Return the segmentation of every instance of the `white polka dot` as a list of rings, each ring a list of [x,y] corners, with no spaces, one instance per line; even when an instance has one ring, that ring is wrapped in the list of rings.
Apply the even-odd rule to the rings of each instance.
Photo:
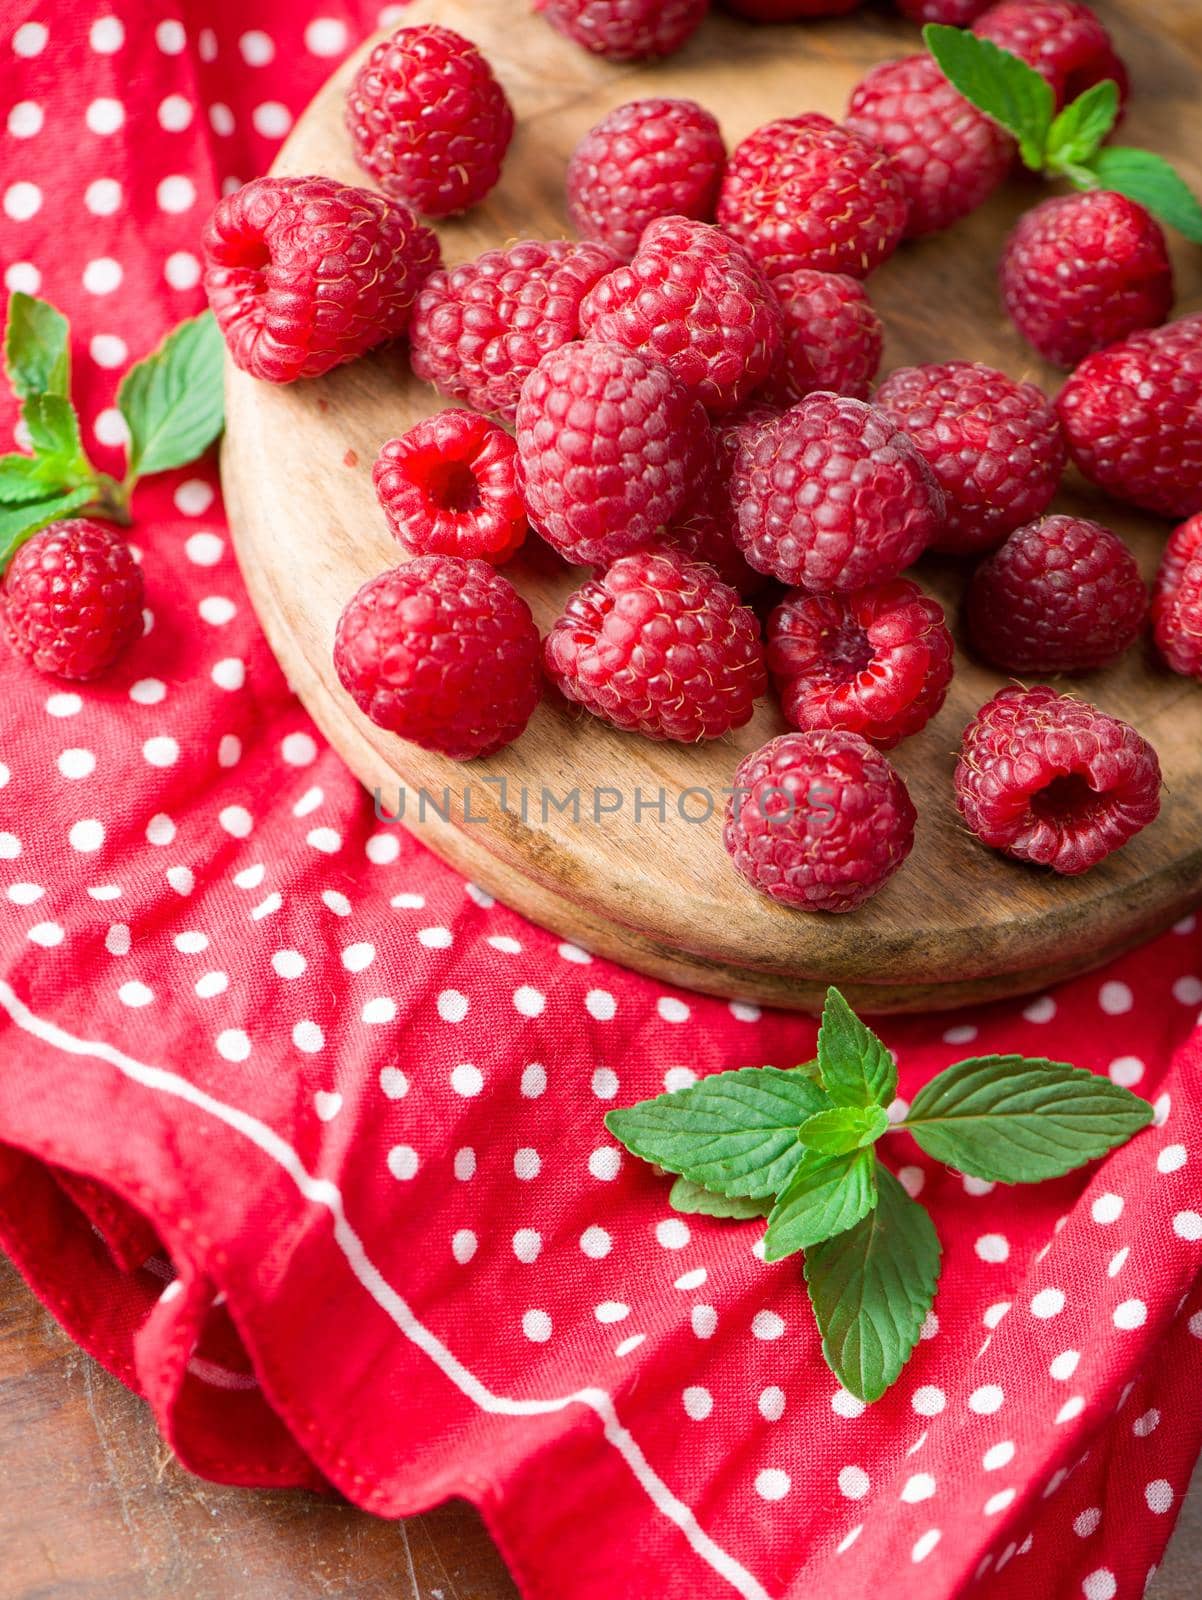
[[[969,1396],[968,1403],[969,1409],[980,1415],[991,1415],[997,1412],[1005,1401],[1004,1390],[996,1384],[986,1384],[978,1388]]]
[[[5,191],[3,199],[3,208],[7,216],[15,221],[25,221],[31,219],[40,210],[42,203],[42,193],[38,186],[28,181],[22,180],[10,185]]]
[[[0,860],[11,860],[16,859],[20,856],[22,849],[21,841],[11,832],[0,831]]]
[[[212,998],[226,991],[229,986],[229,976],[223,971],[213,971],[204,975],[195,985],[195,993],[202,999]]]
[[[44,122],[44,114],[41,106],[34,101],[22,101],[13,105],[8,114],[7,123],[8,132],[15,138],[28,138],[36,136],[42,129]]]
[[[351,905],[349,900],[344,894],[334,890],[324,890],[321,896],[323,904],[336,915],[343,917],[350,915]]]
[[[83,702],[81,696],[75,693],[65,693],[52,694],[46,701],[45,708],[48,714],[56,718],[67,718],[78,714],[82,709]]]
[[[1202,1238],[1202,1216],[1197,1211],[1189,1210],[1183,1210],[1174,1217],[1173,1226],[1174,1233],[1182,1239],[1188,1242],[1196,1242]]]
[[[184,174],[171,174],[161,179],[156,189],[156,202],[160,210],[168,214],[181,214],[189,210],[196,203],[197,195],[195,184]]]
[[[64,778],[75,780],[87,779],[94,771],[96,766],[96,757],[91,750],[72,748],[61,752],[57,761],[58,769]]]
[[[212,626],[226,626],[237,614],[236,605],[226,597],[218,596],[206,596],[199,602],[198,613],[203,621]]]
[[[144,742],[142,754],[149,765],[159,768],[167,768],[179,760],[180,749],[176,740],[168,736],[156,736]]]
[[[453,1164],[454,1174],[457,1180],[465,1182],[473,1178],[477,1169],[477,1161],[476,1152],[471,1147],[463,1147],[456,1152]]]
[[[271,959],[273,968],[279,977],[286,980],[296,979],[303,975],[307,967],[306,957],[294,950],[281,950],[274,953]]]
[[[483,1075],[477,1067],[469,1063],[463,1063],[453,1069],[450,1076],[451,1087],[458,1095],[470,1098],[478,1095],[482,1092],[484,1085]]]
[[[588,952],[573,944],[567,943],[561,943],[558,947],[558,953],[561,958],[573,964],[580,965],[587,965],[592,963],[592,957]]]
[[[961,1045],[970,1043],[978,1036],[978,1029],[973,1025],[957,1025],[946,1030],[942,1036],[944,1042],[953,1045]]]
[[[186,35],[183,25],[178,20],[167,19],[158,23],[155,32],[157,46],[163,54],[173,55],[182,53],[186,44]]]
[[[12,47],[15,54],[24,58],[32,57],[41,53],[47,42],[49,34],[45,24],[36,21],[24,23],[17,27],[12,38]]]
[[[1085,1600],[1113,1600],[1117,1592],[1117,1581],[1112,1571],[1107,1568],[1100,1568],[1086,1576],[1082,1583],[1082,1594]]]
[[[192,894],[195,884],[195,877],[191,869],[183,865],[175,865],[168,869],[165,876],[170,887],[181,896],[186,896]]]
[[[258,888],[264,881],[266,874],[266,866],[260,862],[243,869],[234,875],[233,882],[241,890],[252,890]]]
[[[522,947],[519,941],[511,937],[502,935],[494,935],[487,938],[486,942],[493,949],[502,954],[514,955],[522,953]]]
[[[476,905],[485,910],[491,909],[495,904],[495,898],[477,885],[469,881],[465,883],[464,888],[467,895]]]
[[[197,39],[197,49],[201,60],[205,62],[212,62],[218,56],[218,41],[214,30],[210,28],[202,28],[198,34]]]
[[[925,1181],[925,1175],[921,1167],[915,1166],[905,1166],[898,1170],[898,1178],[906,1192],[911,1198],[916,1198],[922,1191]]]
[[[123,366],[128,360],[129,352],[125,341],[117,336],[100,334],[93,337],[88,348],[92,358],[98,366],[107,369],[113,369]]]
[[[925,1385],[916,1390],[911,1400],[912,1409],[919,1415],[930,1417],[940,1414],[946,1406],[946,1396],[943,1390],[935,1386]]]
[[[1063,1291],[1057,1288],[1046,1288],[1037,1292],[1030,1302],[1031,1314],[1040,1319],[1049,1319],[1059,1314],[1064,1308],[1066,1301]]]
[[[222,809],[218,818],[221,827],[232,836],[240,839],[248,837],[253,830],[254,825],[252,816],[244,807],[233,805]]]
[[[529,1147],[522,1147],[515,1151],[513,1159],[513,1169],[515,1177],[522,1181],[530,1181],[538,1177],[541,1171],[541,1158],[537,1150]]]
[[[1064,1403],[1056,1415],[1055,1420],[1056,1424],[1063,1424],[1076,1419],[1085,1409],[1085,1399],[1081,1396],[1074,1396]]]
[[[6,892],[8,898],[14,905],[27,906],[34,904],[45,895],[46,891],[44,887],[30,883],[14,883],[9,886]]]
[[[842,1555],[853,1546],[863,1530],[863,1523],[852,1528],[844,1537],[836,1547],[836,1554]]]
[[[755,1314],[752,1323],[751,1330],[754,1337],[761,1340],[772,1341],[781,1337],[785,1331],[785,1325],[783,1320],[777,1313],[767,1310],[763,1310]]]
[[[251,1052],[251,1042],[243,1030],[231,1029],[221,1032],[216,1041],[216,1048],[223,1058],[231,1062],[241,1062],[247,1059]]]
[[[625,1320],[630,1314],[630,1307],[622,1302],[606,1301],[594,1307],[594,1315],[597,1321],[603,1324],[612,1324]]]
[[[1172,1486],[1167,1480],[1157,1479],[1148,1483],[1145,1488],[1145,1500],[1149,1510],[1156,1514],[1161,1515],[1168,1513],[1172,1508],[1174,1497]]]
[[[139,705],[149,706],[161,703],[165,698],[167,693],[166,686],[158,679],[149,678],[136,681],[128,691],[130,700]]]
[[[130,928],[125,924],[118,923],[110,926],[105,936],[105,949],[112,955],[116,957],[123,957],[129,953],[131,946],[131,935]]]
[[[33,943],[43,948],[53,948],[61,944],[65,937],[65,931],[59,924],[51,921],[45,921],[37,924],[29,930],[27,937]]]
[[[256,131],[261,137],[273,140],[283,138],[292,127],[292,114],[283,103],[276,101],[269,101],[257,105],[252,112],[252,123]]]
[[[591,1017],[599,1021],[611,1021],[616,1013],[616,1001],[614,996],[607,991],[594,989],[589,991],[585,998],[585,1007]]]
[[[391,1100],[403,1098],[409,1092],[409,1082],[405,1073],[397,1067],[386,1067],[380,1071],[379,1081],[382,1092]]]
[[[346,49],[348,44],[348,34],[346,25],[341,19],[320,17],[312,20],[305,29],[304,40],[306,47],[312,54],[323,57],[336,56]]]
[[[831,1398],[831,1409],[838,1415],[849,1420],[853,1420],[861,1416],[866,1408],[866,1403],[844,1389],[840,1388],[835,1391]]]
[[[316,1053],[324,1048],[325,1038],[322,1028],[314,1021],[305,1019],[296,1023],[292,1031],[292,1040],[295,1047],[306,1053]]]
[[[176,935],[173,942],[178,952],[189,955],[203,953],[209,946],[209,939],[204,933],[197,931],[185,931]]]
[[[764,1499],[771,1502],[783,1499],[789,1492],[791,1485],[790,1475],[781,1469],[769,1468],[759,1472],[755,1481],[756,1492]]]
[[[411,1180],[418,1172],[419,1159],[415,1149],[405,1145],[396,1145],[389,1150],[387,1158],[387,1166],[393,1177],[401,1181]]]
[[[471,1230],[461,1229],[454,1234],[452,1240],[452,1252],[455,1259],[461,1265],[466,1264],[474,1257],[478,1244],[477,1237]]]
[[[365,853],[369,861],[376,865],[387,865],[397,860],[400,854],[400,842],[393,834],[375,834],[367,840],[365,846]],[[313,744],[313,754],[316,755],[316,746]],[[307,735],[300,735],[302,739]]]
[[[164,264],[164,276],[169,286],[180,291],[190,290],[199,282],[201,274],[200,262],[194,254],[186,251],[177,251],[168,256]]]
[[[122,190],[119,182],[111,178],[101,178],[90,182],[85,191],[84,202],[86,209],[94,215],[105,216],[114,214],[119,208],[122,202]]]
[[[1168,1119],[1171,1111],[1171,1096],[1167,1093],[1162,1093],[1153,1104],[1153,1126],[1160,1127],[1164,1126]]]
[[[216,662],[211,671],[212,681],[221,689],[231,692],[241,689],[245,682],[245,663],[239,658],[228,658]]]
[[[999,1470],[1009,1464],[1015,1456],[1016,1448],[1012,1441],[1002,1441],[990,1447],[985,1453],[982,1459],[982,1465],[985,1471]]]
[[[1111,1062],[1107,1072],[1113,1082],[1122,1087],[1131,1088],[1140,1082],[1145,1072],[1145,1065],[1141,1059],[1131,1054],[1117,1058]]]
[[[1029,1004],[1023,1011],[1024,1018],[1029,1022],[1039,1024],[1049,1022],[1056,1014],[1056,1003],[1050,996],[1042,996]]]
[[[90,131],[99,136],[110,135],[122,127],[125,119],[124,107],[117,99],[102,97],[94,100],[89,104],[85,113],[85,122]]]
[[[113,54],[121,48],[125,39],[125,29],[119,18],[110,15],[97,18],[90,28],[89,41],[93,51],[103,54]]]
[[[844,1497],[854,1500],[862,1499],[867,1494],[870,1487],[870,1480],[866,1471],[860,1466],[848,1465],[840,1469],[837,1480],[839,1490]]]
[[[515,1231],[512,1240],[512,1246],[515,1257],[524,1264],[531,1264],[538,1258],[542,1248],[542,1236],[537,1230],[526,1228]]]
[[[1061,1381],[1066,1381],[1072,1377],[1076,1371],[1081,1358],[1080,1352],[1073,1350],[1066,1350],[1055,1357],[1050,1364],[1049,1371],[1052,1378]]]
[[[108,407],[99,412],[94,423],[94,430],[96,437],[101,443],[114,448],[124,446],[128,439],[128,427],[120,411],[115,407]]]
[[[1008,1260],[1010,1252],[1009,1241],[1001,1234],[991,1233],[980,1236],[976,1241],[974,1247],[976,1255],[984,1262],[995,1264],[1003,1263]]]
[[[201,479],[188,479],[179,485],[174,492],[173,501],[176,508],[183,516],[198,516],[204,514],[214,501],[214,490],[210,484]]]
[[[395,1019],[399,1010],[396,1004],[390,997],[377,997],[368,1001],[363,1007],[361,1013],[361,1020],[368,1026],[391,1024]]]
[[[765,1421],[774,1422],[779,1421],[785,1411],[786,1399],[784,1390],[777,1386],[769,1386],[762,1391],[758,1400],[758,1408]]]
[[[933,1551],[939,1543],[941,1536],[941,1531],[937,1529],[930,1529],[922,1535],[914,1544],[911,1551],[912,1561],[917,1564],[926,1559]]]
[[[736,1001],[732,1001],[729,1005],[730,1014],[735,1020],[746,1023],[753,1023],[759,1021],[762,1014],[759,1007],[751,1003]]]
[[[324,790],[317,786],[312,786],[305,791],[292,807],[292,815],[298,818],[306,817],[321,807],[325,802]]]
[[[1178,1170],[1187,1163],[1187,1153],[1185,1147],[1180,1144],[1172,1144],[1162,1149],[1158,1155],[1156,1163],[1157,1169],[1161,1174],[1169,1174]]]
[[[545,1069],[540,1063],[531,1063],[524,1068],[520,1085],[520,1091],[523,1097],[529,1099],[537,1099],[545,1093],[547,1086],[547,1074]]]
[[[83,819],[73,825],[69,833],[69,841],[73,849],[81,853],[94,853],[104,845],[106,835],[103,824],[95,819]]]
[[[669,1092],[676,1092],[681,1089],[689,1087],[697,1081],[697,1075],[691,1068],[678,1066],[669,1069],[664,1076],[664,1087]]]
[[[1006,1509],[1015,1500],[1017,1491],[1013,1488],[1007,1488],[990,1497],[985,1503],[983,1510],[986,1515],[995,1515]]]
[[[515,1008],[520,1014],[530,1018],[536,1018],[543,1012],[546,1002],[545,996],[539,991],[533,987],[524,985],[518,988],[513,995],[513,1001]]]
[[[260,30],[250,30],[243,34],[238,41],[240,53],[248,66],[262,66],[271,62],[275,54],[275,45],[269,35]]]
[[[1099,1004],[1103,1012],[1109,1015],[1120,1015],[1132,1010],[1134,998],[1130,987],[1125,983],[1115,980],[1104,982],[1099,991]]]
[[[1096,1531],[1102,1521],[1102,1513],[1100,1507],[1087,1507],[1074,1520],[1072,1525],[1074,1533],[1081,1538],[1091,1537]]]
[[[438,1016],[445,1022],[456,1023],[462,1022],[468,1013],[469,1003],[467,996],[453,988],[440,992],[437,1001]]]
[[[82,280],[84,288],[89,292],[96,295],[103,295],[113,292],[120,286],[123,276],[123,270],[117,261],[109,257],[99,257],[88,262],[85,267]]]
[[[607,1256],[612,1248],[612,1238],[606,1230],[596,1225],[592,1225],[585,1229],[580,1238],[580,1247],[583,1253],[591,1259],[599,1260]]]
[[[187,128],[192,120],[193,114],[193,105],[184,95],[176,93],[166,96],[160,103],[157,114],[160,126],[167,132],[179,132]]]
[[[552,1319],[546,1311],[539,1309],[529,1309],[522,1316],[522,1329],[526,1338],[533,1342],[544,1343],[550,1339],[552,1332]]]
[[[657,1010],[660,1017],[663,1021],[676,1024],[686,1022],[690,1015],[690,1007],[677,997],[663,996],[657,1001]]]
[[[155,997],[152,990],[142,982],[133,981],[123,984],[118,990],[118,997],[122,1004],[132,1008],[142,1008],[152,1003]]]
[[[342,952],[341,959],[344,968],[353,973],[358,973],[367,969],[375,961],[376,953],[375,946],[367,942],[356,942],[346,947]]]
[[[601,1067],[595,1070],[592,1077],[592,1091],[597,1098],[607,1100],[616,1097],[619,1089],[619,1081],[615,1072],[608,1068]]]
[[[678,1250],[686,1247],[690,1243],[691,1233],[688,1225],[681,1218],[669,1218],[661,1221],[656,1228],[656,1237],[659,1244],[665,1249]]]
[[[13,262],[6,267],[4,277],[5,287],[12,293],[21,292],[36,296],[41,285],[41,274],[33,264],[28,262]]]
[[[1139,1416],[1132,1425],[1132,1431],[1136,1437],[1143,1438],[1147,1437],[1156,1430],[1161,1420],[1161,1415],[1158,1409],[1151,1408]]]
[[[296,732],[286,736],[281,745],[281,755],[286,764],[298,767],[307,766],[315,760],[317,755],[317,744],[308,733]],[[370,854],[371,839],[368,844]]]
[[[1133,1330],[1142,1326],[1147,1318],[1147,1307],[1143,1301],[1135,1298],[1122,1302],[1113,1313],[1114,1325],[1121,1330]]]
[[[221,137],[229,137],[236,130],[236,120],[232,111],[229,106],[222,102],[215,102],[209,106],[209,120],[214,133]]]
[[[920,1503],[934,1496],[938,1486],[934,1477],[926,1473],[919,1473],[910,1477],[903,1486],[899,1497],[904,1503],[913,1504]]]
[[[707,1340],[713,1336],[717,1329],[718,1317],[716,1309],[711,1305],[698,1304],[692,1307],[690,1314],[690,1323],[693,1333],[698,1339]]]
[[[1118,1220],[1124,1208],[1124,1201],[1121,1196],[1108,1192],[1096,1197],[1091,1208],[1091,1214],[1094,1221],[1101,1225],[1108,1225]]]

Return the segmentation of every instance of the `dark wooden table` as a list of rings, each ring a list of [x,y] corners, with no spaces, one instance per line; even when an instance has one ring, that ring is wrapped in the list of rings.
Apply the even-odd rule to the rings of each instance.
[[[516,1600],[517,1592],[474,1510],[458,1502],[398,1525],[370,1517],[337,1500],[289,1492],[251,1492],[208,1485],[181,1470],[159,1438],[148,1409],[69,1341],[0,1256],[0,1600],[285,1600]],[[1202,1475],[1199,1471],[1166,1560],[1149,1593],[1149,1600],[1196,1600],[1202,1589]]]

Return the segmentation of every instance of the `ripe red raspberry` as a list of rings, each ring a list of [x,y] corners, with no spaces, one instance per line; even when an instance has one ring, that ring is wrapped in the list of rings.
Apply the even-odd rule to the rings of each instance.
[[[876,408],[850,398],[818,392],[745,439],[737,458],[731,490],[738,509],[737,540],[749,565],[788,584],[820,593],[853,590],[892,578],[916,559],[939,534],[944,514],[943,494],[913,441]]]
[[[546,357],[524,382],[516,420],[521,484],[532,523],[554,549],[574,563],[599,566],[657,541],[669,526],[686,515],[709,494],[715,475],[715,443],[704,409],[666,369],[618,346],[587,343],[570,344]]]
[[[893,252],[904,233],[908,208],[904,184],[890,157],[874,143],[816,113],[768,123],[743,141],[731,155],[719,197],[718,222],[742,243],[770,276],[805,268],[842,272],[863,279]]]
[[[393,535],[417,555],[449,555],[482,559],[499,566],[516,552],[528,532],[527,514],[516,483],[517,465],[515,441],[502,428],[473,413],[452,408],[422,422],[401,437],[390,440],[382,448],[373,470],[373,483]]]
[[[854,90],[845,124],[888,152],[903,183],[909,204],[906,236],[916,237],[942,230],[979,207],[1005,179],[1015,158],[1015,142],[1000,126],[977,109],[952,86],[932,56],[924,54],[884,63],[871,70]]]
[[[1072,457],[1084,475],[1114,497],[1168,517],[1185,518],[1202,511],[1202,315],[1193,315],[1140,334],[1087,358],[1068,380],[1058,400],[1060,418]]]
[[[1202,680],[1202,516],[1195,516],[1174,530],[1166,545],[1156,584],[1152,612],[1155,642],[1164,660],[1174,672]]]
[[[1115,82],[1124,101],[1129,90],[1129,75],[1102,23],[1090,7],[1075,0],[1001,0],[982,14],[972,30],[1028,63],[1052,85],[1060,108],[1097,83],[1108,79]]]
[[[124,541],[112,528],[87,518],[56,523],[24,542],[10,562],[0,590],[0,615],[9,644],[40,672],[72,680],[90,680],[107,671],[143,632],[143,574]]]
[[[474,44],[448,28],[426,25],[399,29],[375,46],[355,77],[347,95],[346,118],[358,162],[386,193],[432,218],[463,212],[485,198],[497,183],[515,126],[512,108],[486,60]]]
[[[657,550],[624,557],[572,595],[544,642],[545,670],[564,695],[615,726],[654,739],[687,743],[720,736],[750,721],[756,699],[768,690],[757,617],[707,566],[692,564],[675,552]]]
[[[945,491],[947,516],[944,526],[933,542],[934,548],[960,553],[974,553],[997,545],[1014,529],[1043,514],[1054,497],[1065,469],[1066,449],[1054,406],[1033,383],[1019,383],[983,364],[955,361],[944,364],[898,369],[878,389],[874,403],[911,436]]]
[[[335,637],[334,662],[341,683],[367,717],[377,725],[427,749],[460,761],[491,754],[519,737],[540,699],[539,638],[529,607],[510,583],[485,562],[430,554],[365,583],[343,611]]]
[[[718,123],[710,113],[691,100],[654,98],[632,101],[615,109],[583,138],[572,155],[567,174],[568,211],[574,226],[583,237],[606,243],[627,259],[634,255],[645,227],[662,217],[681,216],[700,221],[712,221],[727,154]]]
[[[745,250],[712,225],[681,218],[665,218],[648,226],[631,263],[615,269],[592,289],[581,306],[581,329],[588,339],[625,348],[663,365],[715,416],[734,411],[754,393],[775,366],[781,349],[782,313],[773,291]]]
[[[751,886],[787,906],[810,911],[848,913],[866,902],[896,872],[912,849],[916,814],[905,783],[886,757],[856,732],[826,729],[784,734],[748,756],[735,772],[724,831],[724,843],[736,869]]]
[[[483,412],[496,414],[513,422],[523,380],[545,355],[578,337],[580,305],[590,288],[619,263],[618,255],[603,244],[525,241],[487,253],[461,266],[431,274],[416,302],[410,334],[410,361],[415,375],[436,385],[443,394]]]
[[[884,340],[883,326],[862,283],[844,274],[802,270],[776,276],[771,283],[782,308],[784,320],[783,359],[766,390],[790,404],[821,389],[865,400],[880,364]]]
[[[1008,240],[1000,266],[1004,305],[1021,333],[1045,359],[1063,367],[1073,367],[1086,356],[1139,330],[1160,325],[1168,315],[1174,300],[1173,272],[1163,230],[1140,205],[1114,192],[1096,191],[1049,199],[1024,215]]]
[[[847,15],[862,4],[864,0],[724,0],[727,10],[754,21],[773,23]]]
[[[318,376],[407,331],[418,290],[441,258],[437,237],[405,207],[381,195],[321,177],[283,178],[256,178],[219,202],[203,231],[204,289],[235,364],[258,379],[279,383]]]
[[[976,569],[966,595],[966,618],[971,645],[989,662],[1012,673],[1068,673],[1092,670],[1116,662],[1141,633],[1148,613],[1148,593],[1132,554],[1114,533],[1094,521],[1056,514],[1013,532],[1005,544]]]
[[[923,728],[942,706],[953,674],[953,642],[940,605],[905,578],[842,595],[817,595],[792,591],[770,617],[767,626],[767,664],[789,723],[800,730],[840,728],[860,734],[879,748],[888,749]]]
[[[956,803],[969,829],[981,842],[1019,860],[1046,866],[1063,875],[1076,875],[1090,869],[1154,820],[1160,811],[1161,771],[1155,750],[1132,727],[1088,703],[1058,693],[1048,685],[1032,688],[1006,687],[983,707],[965,732],[955,776]]]
[[[897,10],[908,19],[921,24],[932,22],[965,28],[987,9],[990,0],[895,0]]]
[[[587,50],[613,61],[631,61],[669,56],[682,48],[704,20],[709,8],[709,0],[533,0],[534,10],[541,11],[555,28]]]

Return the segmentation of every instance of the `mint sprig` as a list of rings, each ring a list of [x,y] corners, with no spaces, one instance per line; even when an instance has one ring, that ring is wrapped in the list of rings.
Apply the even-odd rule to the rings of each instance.
[[[904,1121],[891,1124],[886,1110],[898,1092],[896,1064],[884,1044],[854,1013],[837,989],[830,988],[823,1011],[816,1061],[795,1069],[745,1068],[713,1075],[686,1088],[607,1114],[606,1126],[634,1155],[677,1175],[668,1202],[681,1213],[736,1220],[768,1216],[763,1258],[773,1262],[804,1251],[806,1284],[828,1364],[847,1389],[865,1401],[875,1400],[896,1380],[913,1349],[934,1299],[940,1270],[940,1245],[930,1217],[878,1158],[876,1146],[894,1128],[908,1131],[928,1154],[965,1174],[1005,1183],[1035,1182],[1060,1176],[1124,1143],[1153,1120],[1149,1104],[1108,1080],[1066,1064],[1014,1055],[971,1058],[941,1072],[917,1094]]]
[[[925,42],[946,77],[963,96],[1016,137],[1023,162],[1030,170],[1065,179],[1081,191],[1104,189],[1124,195],[1174,227],[1195,243],[1202,243],[1202,206],[1187,184],[1165,159],[1151,152],[1104,145],[1118,119],[1120,100],[1118,86],[1110,79],[1094,85],[1057,114],[1052,88],[1040,74],[1012,53],[971,32],[942,24],[928,24],[924,30]]]
[[[17,291],[10,297],[4,341],[5,370],[19,401],[32,452],[0,455],[0,576],[18,547],[43,527],[79,511],[128,525],[133,488],[142,476],[183,465],[201,455],[223,428],[222,340],[211,315],[207,312],[178,326],[149,357],[130,368],[119,389],[118,405],[130,435],[126,475],[120,480],[96,470],[84,449],[78,415],[71,401],[70,329],[66,318],[47,302]]]

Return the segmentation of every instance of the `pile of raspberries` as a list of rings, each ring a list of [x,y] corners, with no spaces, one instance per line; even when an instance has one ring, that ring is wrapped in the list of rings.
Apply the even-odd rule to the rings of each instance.
[[[897,870],[912,848],[916,815],[904,780],[884,753],[921,730],[945,702],[954,649],[942,608],[905,572],[928,550],[965,562],[964,637],[975,656],[1020,679],[1111,667],[1149,627],[1167,669],[1202,678],[1202,315],[1170,322],[1172,276],[1161,228],[1135,203],[1102,191],[1048,200],[1025,216],[1003,254],[1004,303],[1038,351],[1073,370],[1057,399],[985,365],[957,360],[891,372],[876,388],[883,333],[863,281],[908,238],[945,228],[983,202],[1015,164],[1011,138],[959,95],[925,54],[875,67],[855,90],[843,124],[813,112],[766,124],[728,153],[715,118],[692,101],[645,98],[620,107],[583,138],[566,172],[567,208],[580,242],[525,240],[448,269],[426,221],[478,203],[496,183],[515,124],[503,89],[474,45],[442,27],[401,28],[372,51],[347,95],[347,127],[372,192],[317,177],[255,180],[220,202],[205,234],[206,290],[236,363],[267,382],[307,378],[404,334],[413,369],[452,405],[381,448],[373,478],[385,519],[412,559],[367,583],[342,612],[333,655],[344,689],[375,724],[459,761],[487,756],[520,736],[546,689],[616,727],[652,740],[714,740],[744,726],[771,685],[790,730],[748,756],[732,775],[724,841],[741,876],[783,905],[839,913],[857,908]],[[962,821],[986,846],[1066,875],[1090,869],[1157,817],[1162,779],[1155,750],[1129,725],[1053,687],[1011,685],[983,706],[965,731],[953,786]],[[1064,98],[1124,71],[1099,20],[1076,0],[898,0],[908,17],[965,23],[1030,61]],[[620,61],[662,55],[684,44],[706,14],[708,0],[534,0],[552,24],[591,50]],[[1153,601],[1124,542],[1099,522],[1051,511],[1068,460],[1112,497],[1176,521]],[[590,569],[544,639],[502,567],[532,534],[571,566]],[[856,0],[728,0],[731,9],[761,21],[851,11]]]

